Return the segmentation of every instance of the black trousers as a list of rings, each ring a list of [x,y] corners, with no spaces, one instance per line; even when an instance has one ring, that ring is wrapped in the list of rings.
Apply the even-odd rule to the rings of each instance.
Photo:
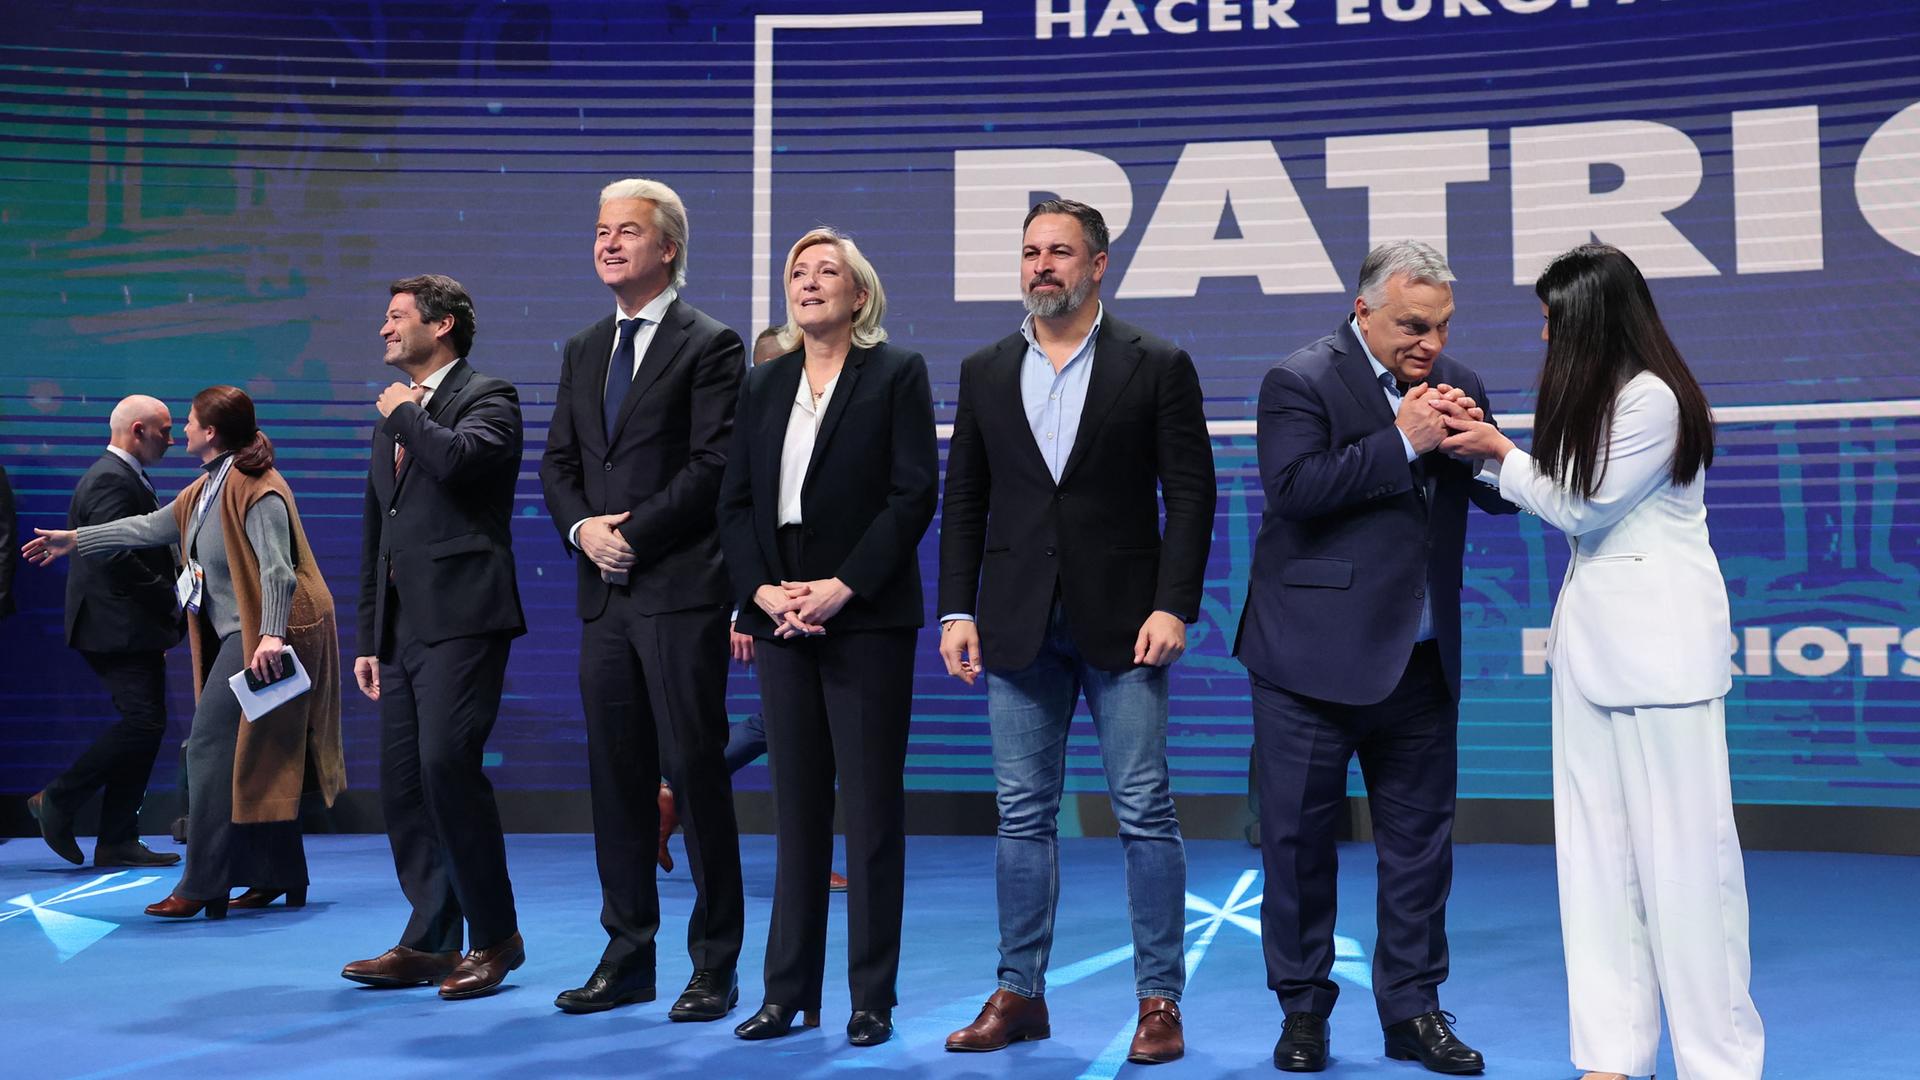
[[[1346,799],[1348,764],[1357,753],[1368,793],[1378,863],[1377,928],[1371,979],[1382,1026],[1438,1009],[1438,988],[1449,972],[1444,908],[1450,891],[1453,858],[1451,837],[1457,787],[1457,704],[1449,694],[1436,646],[1429,642],[1416,645],[1393,692],[1382,702],[1364,706],[1343,705],[1297,696],[1254,675],[1251,680],[1256,755],[1259,773],[1261,846],[1266,879],[1261,918],[1268,981],[1285,1011],[1329,1015],[1339,990],[1333,979],[1337,865],[1335,831]]]
[[[71,815],[98,789],[102,796],[97,840],[103,845],[138,840],[138,814],[167,725],[165,655],[161,650],[123,653],[80,651],[83,658],[105,685],[120,719],[105,729],[71,766],[45,788],[47,800]]]
[[[426,952],[460,951],[464,925],[471,949],[487,949],[517,933],[517,918],[500,820],[491,784],[482,767],[485,744],[496,722],[509,652],[507,634],[488,634],[427,644],[417,638],[396,592],[387,597],[391,655],[380,657],[381,800],[399,883],[413,911],[399,944]]]
[[[674,790],[686,844],[688,868],[697,896],[687,929],[688,949],[695,969],[734,970],[744,933],[744,905],[737,826],[724,750],[729,736],[725,700],[728,612],[722,607],[646,615],[636,610],[625,589],[614,589],[603,615],[583,625],[579,677],[586,719],[596,857],[603,898],[601,921],[610,939],[601,959],[627,975],[654,970],[660,916],[655,867],[659,823],[658,784],[663,775]]]
[[[834,633],[820,637],[755,642],[776,814],[777,871],[765,963],[765,1001],[800,1010],[820,1006],[826,949],[836,776],[846,809],[848,977],[853,1009],[891,1009],[896,1003],[904,886],[904,769],[912,700],[913,661],[918,632],[911,628]]]

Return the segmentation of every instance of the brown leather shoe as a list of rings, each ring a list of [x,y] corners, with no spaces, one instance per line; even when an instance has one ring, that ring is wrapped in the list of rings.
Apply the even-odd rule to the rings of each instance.
[[[392,988],[436,984],[444,980],[460,960],[457,952],[430,953],[396,945],[378,957],[351,962],[343,967],[341,974],[343,978],[370,986]]]
[[[1135,1034],[1129,1049],[1127,1061],[1140,1064],[1156,1064],[1177,1060],[1184,1055],[1184,1042],[1181,1014],[1177,1003],[1169,999],[1158,997],[1149,997],[1139,1001],[1139,1016]]]
[[[508,972],[521,966],[525,959],[524,941],[517,931],[507,939],[486,949],[478,949],[468,952],[440,985],[439,994],[445,1000],[456,1000],[485,995],[498,989]]]
[[[657,796],[659,813],[658,849],[656,859],[661,869],[671,873],[675,864],[667,842],[678,825],[678,817],[674,796],[671,788],[664,781],[659,787]]]
[[[944,1048],[956,1052],[984,1052],[1001,1050],[1013,1042],[1045,1039],[1050,1037],[1050,1021],[1044,997],[1028,998],[1002,988],[996,990],[984,1004],[976,1020],[948,1037]]]

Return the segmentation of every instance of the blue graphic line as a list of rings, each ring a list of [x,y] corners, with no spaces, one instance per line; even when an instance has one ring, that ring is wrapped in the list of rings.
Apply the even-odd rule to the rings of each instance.
[[[1263,894],[1243,899],[1260,872],[1249,868],[1241,874],[1223,906],[1218,907],[1190,892],[1186,896],[1187,908],[1207,913],[1209,917],[1201,922],[1205,929],[1185,954],[1185,970],[1189,983],[1222,926],[1230,922],[1258,938],[1260,934],[1259,921],[1239,913],[1260,904]],[[1125,1062],[1135,1025],[1128,1022],[1081,1076],[1078,1080],[1112,1080]]]

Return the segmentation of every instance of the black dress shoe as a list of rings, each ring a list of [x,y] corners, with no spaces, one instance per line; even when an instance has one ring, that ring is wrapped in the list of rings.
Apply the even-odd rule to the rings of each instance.
[[[1327,1068],[1329,1051],[1328,1026],[1326,1018],[1314,1014],[1302,1012],[1287,1014],[1282,1033],[1273,1051],[1273,1063],[1278,1070],[1295,1072],[1318,1072]]]
[[[600,963],[583,986],[561,992],[555,999],[555,1006],[564,1012],[576,1014],[603,1012],[623,1005],[653,1001],[656,995],[653,977],[637,971],[623,975],[615,964]]]
[[[740,1039],[756,1041],[778,1038],[790,1034],[797,1011],[786,1006],[766,1003],[751,1017],[735,1027],[734,1034]],[[806,1010],[802,1016],[802,1027],[819,1027],[818,1010]]]
[[[139,840],[96,845],[93,859],[95,867],[165,867],[177,864],[181,859],[180,854],[154,852]]]
[[[846,1028],[850,1044],[857,1046],[872,1046],[887,1042],[893,1033],[890,1010],[857,1010],[852,1013]]]
[[[50,849],[73,865],[84,865],[85,858],[73,834],[72,817],[47,799],[45,790],[28,797],[27,808],[38,824],[40,832]]]
[[[1471,1074],[1483,1072],[1485,1064],[1482,1054],[1460,1041],[1451,1029],[1450,1024],[1456,1022],[1451,1014],[1435,1011],[1393,1024],[1385,1029],[1385,1055],[1395,1060],[1417,1060],[1428,1070],[1445,1074]]]
[[[712,969],[698,969],[693,974],[686,988],[669,1010],[669,1020],[683,1022],[702,1022],[722,1019],[737,1005],[739,994],[736,972],[729,970],[724,972]]]

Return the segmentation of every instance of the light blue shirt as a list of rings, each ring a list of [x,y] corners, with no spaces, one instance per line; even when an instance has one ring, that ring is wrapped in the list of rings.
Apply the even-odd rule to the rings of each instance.
[[[1432,640],[1435,636],[1431,606],[1431,582],[1429,581],[1422,604],[1420,624],[1415,641]],[[1350,320],[1351,327],[1372,369],[1376,382],[1380,381],[1380,376],[1389,374],[1388,369],[1375,358],[1361,333],[1356,320]],[[1391,411],[1397,415],[1403,399],[1397,388],[1389,389],[1383,383],[1383,391]],[[1405,449],[1406,459],[1411,464],[1418,456],[1405,433],[1396,428]]]
[[[1029,345],[1022,361],[1020,384],[1023,407],[1037,446],[1055,482],[1059,482],[1074,445],[1084,409],[1104,307],[1097,303],[1096,316],[1090,328],[1067,362],[1057,373],[1033,329],[1034,318],[1030,313],[1021,323],[1021,333]]]

